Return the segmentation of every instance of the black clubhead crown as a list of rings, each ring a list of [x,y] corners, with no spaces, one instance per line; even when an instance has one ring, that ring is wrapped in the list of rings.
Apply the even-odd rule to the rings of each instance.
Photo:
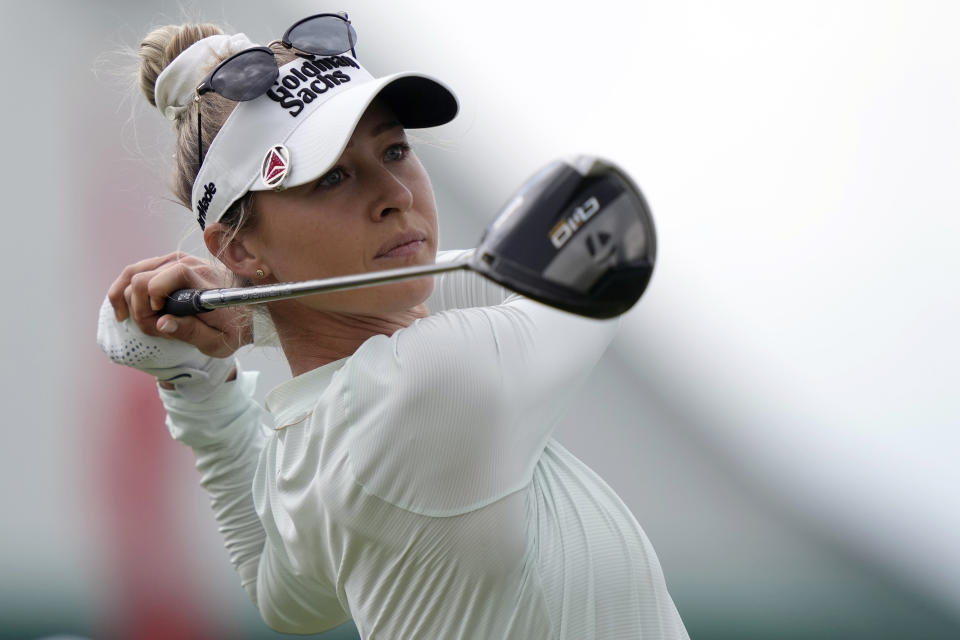
[[[571,160],[552,163],[528,180],[504,208],[484,234],[470,267],[493,280],[540,302],[578,314],[596,318],[610,318],[628,311],[642,295],[651,277],[656,255],[656,235],[650,211],[639,189],[627,174],[610,162],[587,156],[579,156]]]

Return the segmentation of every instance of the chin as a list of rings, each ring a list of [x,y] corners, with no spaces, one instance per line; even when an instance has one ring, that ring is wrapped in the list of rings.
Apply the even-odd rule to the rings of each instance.
[[[373,316],[384,314],[399,313],[410,311],[421,305],[428,299],[434,288],[433,278],[424,278],[417,280],[405,281],[382,286],[358,289],[350,292],[349,301],[346,296],[341,299],[342,303],[336,305],[341,311]],[[328,306],[326,310],[337,310]],[[322,305],[324,301],[317,301]]]
[[[405,311],[423,304],[430,296],[434,289],[434,281],[433,276],[421,279],[402,282],[390,287],[396,287],[396,292],[390,291],[391,305],[390,303],[391,311]]]

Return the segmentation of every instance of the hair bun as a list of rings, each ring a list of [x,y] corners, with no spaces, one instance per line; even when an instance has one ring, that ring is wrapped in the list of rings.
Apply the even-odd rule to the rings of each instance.
[[[185,24],[181,25],[166,25],[153,30],[144,39],[139,48],[140,65],[139,84],[142,92],[150,104],[156,108],[155,85],[158,76],[180,53],[196,42],[209,36],[224,33],[221,28],[212,24]]]

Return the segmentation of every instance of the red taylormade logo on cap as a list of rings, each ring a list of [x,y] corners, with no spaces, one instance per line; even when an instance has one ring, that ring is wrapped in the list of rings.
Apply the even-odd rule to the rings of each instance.
[[[279,189],[290,171],[290,155],[288,149],[282,145],[275,145],[268,150],[264,158],[261,169],[261,178],[265,185],[273,189]]]

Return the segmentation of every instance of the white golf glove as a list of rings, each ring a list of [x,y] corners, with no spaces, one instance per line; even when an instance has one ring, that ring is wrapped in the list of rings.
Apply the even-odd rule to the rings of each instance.
[[[176,390],[189,400],[200,402],[206,399],[225,382],[230,373],[238,366],[234,357],[216,358],[204,354],[195,347],[182,341],[148,335],[142,332],[135,322],[129,317],[121,323],[117,321],[110,301],[105,298],[99,313],[97,341],[100,347],[114,362],[146,372],[161,381],[175,385]]]

